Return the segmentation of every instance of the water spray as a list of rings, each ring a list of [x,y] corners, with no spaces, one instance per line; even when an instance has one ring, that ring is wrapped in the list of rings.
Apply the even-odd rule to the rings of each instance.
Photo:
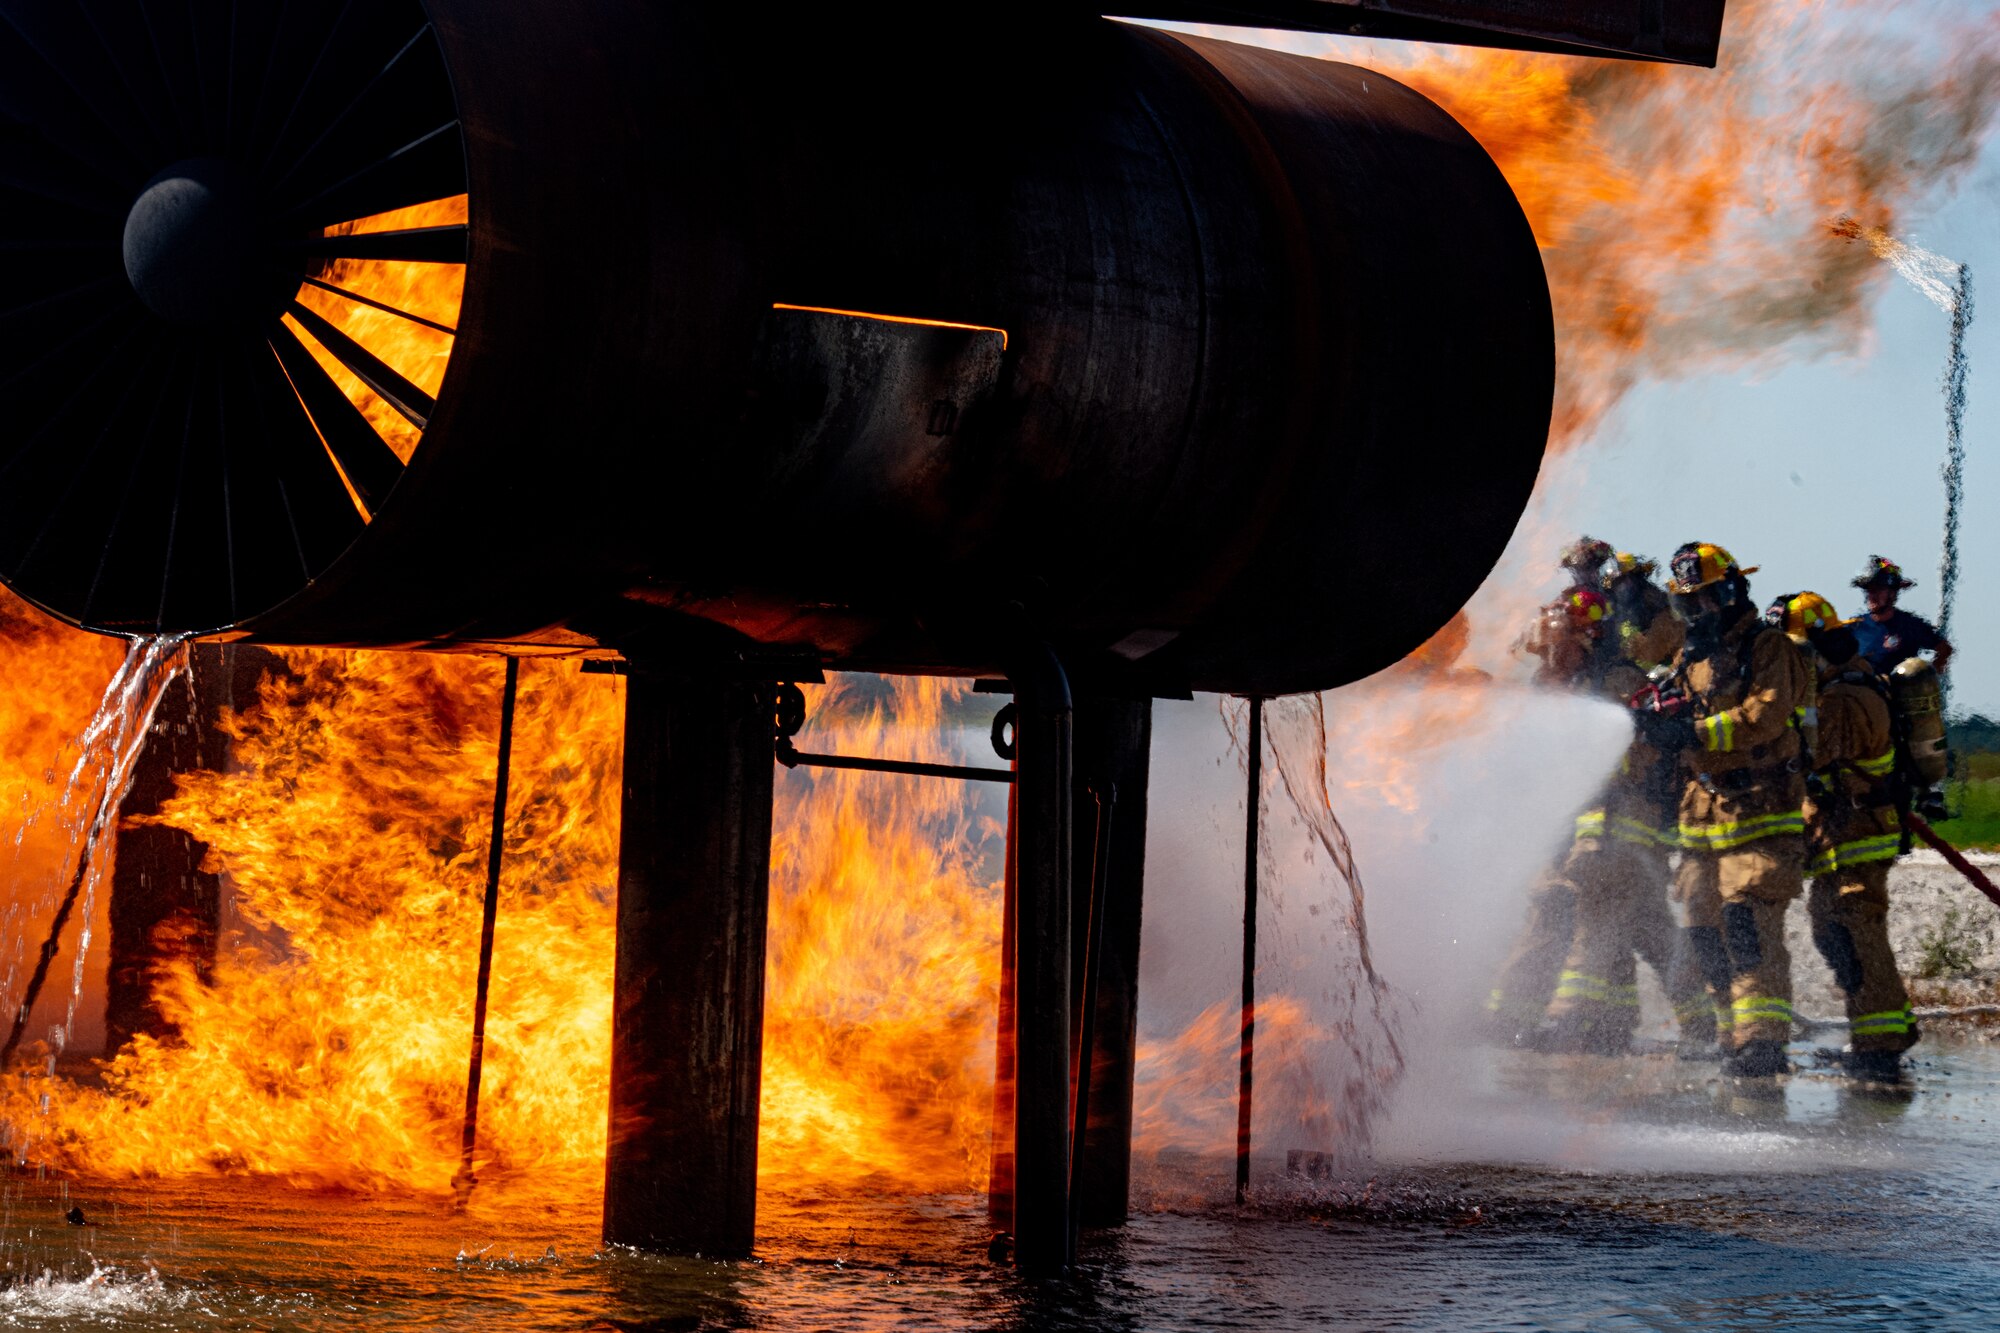
[[[1937,628],[1940,636],[1949,642],[1959,568],[1958,536],[1962,501],[1962,474],[1965,455],[1962,434],[1969,368],[1964,339],[1974,313],[1970,267],[1897,239],[1883,229],[1865,226],[1845,215],[1831,224],[1834,234],[1863,242],[1928,300],[1939,307],[1951,320],[1949,350],[1941,385],[1946,411],[1946,458],[1941,470],[1946,500],[1940,570],[1940,608]],[[1941,679],[1940,684],[1948,699],[1949,683]]]

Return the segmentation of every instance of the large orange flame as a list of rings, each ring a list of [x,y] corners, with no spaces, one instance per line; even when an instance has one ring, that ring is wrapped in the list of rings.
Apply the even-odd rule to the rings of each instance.
[[[138,1038],[103,1071],[101,1087],[51,1086],[45,1071],[15,1079],[8,1109],[16,1151],[102,1174],[251,1171],[303,1183],[445,1189],[456,1166],[496,747],[499,665],[479,659],[294,651],[287,674],[263,681],[257,707],[231,720],[232,770],[191,774],[160,818],[206,842],[248,929],[225,950],[208,985],[188,965],[170,970],[157,991],[175,1038]],[[948,783],[833,772],[781,780],[774,859],[762,1166],[824,1185],[886,1180],[904,1188],[969,1188],[985,1162],[999,893],[980,843],[994,837]],[[594,1164],[605,1147],[622,705],[619,684],[563,663],[529,663],[522,672],[480,1118],[480,1167],[502,1172]],[[943,709],[961,688],[917,680],[876,688],[849,681],[816,692],[829,744],[950,759]]]

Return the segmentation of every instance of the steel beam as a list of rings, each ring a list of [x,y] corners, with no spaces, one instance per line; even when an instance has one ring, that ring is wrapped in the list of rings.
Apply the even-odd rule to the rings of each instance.
[[[1104,921],[1097,933],[1098,954],[1088,1117],[1079,1180],[1078,1216],[1085,1228],[1123,1225],[1128,1210],[1140,944],[1152,713],[1152,701],[1084,695],[1077,699],[1075,722],[1076,800],[1073,883],[1089,885],[1094,857],[1088,830],[1099,809],[1089,793],[1116,791],[1101,907]],[[1078,910],[1076,916],[1076,957],[1083,957],[1081,942],[1086,913]],[[1081,1002],[1078,986],[1071,993]]]
[[[1069,1214],[1071,986],[1072,767],[1072,708],[1066,677],[1052,652],[1040,648],[1012,675],[1018,711],[1016,799],[1012,829],[1014,876],[1015,1076],[1013,1226],[1016,1262],[1026,1276],[1050,1276],[1064,1271],[1073,1255]]]

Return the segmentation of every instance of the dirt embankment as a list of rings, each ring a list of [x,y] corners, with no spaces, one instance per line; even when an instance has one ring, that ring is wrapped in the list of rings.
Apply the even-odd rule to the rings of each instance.
[[[2000,909],[1934,852],[1920,849],[1898,862],[1891,875],[1890,939],[1917,1006],[1963,1006],[2000,1003]],[[1829,970],[1810,940],[1807,912],[1802,901],[1789,914],[1788,935],[1793,958],[1795,1002],[1801,1014],[1839,1018],[1845,1011]],[[1974,853],[1968,858],[1989,877],[2000,883],[2000,853]]]

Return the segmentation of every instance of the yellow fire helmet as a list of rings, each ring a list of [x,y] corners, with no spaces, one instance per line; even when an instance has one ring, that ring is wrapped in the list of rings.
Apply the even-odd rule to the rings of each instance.
[[[1630,552],[1621,551],[1614,553],[1613,562],[1606,575],[1607,582],[1629,575],[1636,575],[1642,578],[1650,578],[1657,572],[1658,566],[1656,561]]]
[[[1758,567],[1741,567],[1726,549],[1712,543],[1692,542],[1683,545],[1674,554],[1670,563],[1671,575],[1667,585],[1667,592],[1678,595],[1692,594],[1703,588],[1723,581],[1733,573],[1745,575],[1756,572]]]
[[[1805,642],[1810,634],[1837,628],[1852,623],[1841,618],[1828,600],[1816,592],[1807,591],[1785,595],[1773,601],[1763,615],[1766,623],[1783,631],[1796,642]]]

